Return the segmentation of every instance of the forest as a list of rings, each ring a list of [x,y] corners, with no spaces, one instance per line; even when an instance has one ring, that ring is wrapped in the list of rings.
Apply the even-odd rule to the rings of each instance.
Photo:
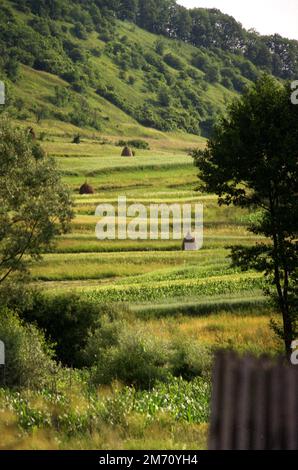
[[[298,45],[297,41],[284,38],[277,34],[270,36],[262,36],[253,30],[247,31],[232,17],[222,13],[216,9],[195,8],[190,10],[177,4],[175,0],[93,0],[87,3],[79,0],[54,0],[50,1],[24,0],[16,0],[15,3],[18,8],[23,9],[29,8],[37,15],[54,19],[70,18],[78,22],[82,28],[100,28],[104,22],[111,23],[115,17],[133,22],[139,26],[153,33],[181,40],[196,46],[226,51],[242,55],[255,65],[278,77],[289,79],[294,77],[298,69],[297,57]]]

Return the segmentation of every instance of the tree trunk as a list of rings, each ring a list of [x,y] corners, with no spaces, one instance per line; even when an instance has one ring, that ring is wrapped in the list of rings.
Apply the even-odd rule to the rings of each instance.
[[[281,283],[281,277],[279,264],[277,260],[277,248],[276,239],[274,236],[274,272],[275,270],[274,280],[277,292],[278,298],[279,307],[282,314],[283,320],[283,326],[285,347],[285,351],[288,359],[290,359],[292,352],[291,346],[293,339],[293,327],[289,310],[287,295],[287,288],[283,289]],[[287,272],[285,272],[285,285],[288,282],[287,277]]]

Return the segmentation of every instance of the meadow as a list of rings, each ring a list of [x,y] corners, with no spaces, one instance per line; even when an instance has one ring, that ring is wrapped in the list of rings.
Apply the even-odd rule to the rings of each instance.
[[[186,354],[194,368],[203,371],[201,376],[188,380],[173,378],[166,383],[158,382],[148,390],[143,390],[115,381],[111,385],[94,388],[85,374],[71,369],[53,377],[52,389],[42,392],[26,391],[0,394],[1,427],[5,432],[5,439],[1,440],[0,448],[63,449],[191,449],[206,448],[210,407],[210,378],[211,368],[205,352],[225,348],[233,348],[241,353],[276,354],[280,349],[280,345],[269,325],[275,314],[264,296],[262,277],[254,272],[242,272],[231,266],[228,247],[237,244],[250,244],[262,240],[247,231],[250,213],[230,207],[219,207],[215,196],[200,192],[198,175],[183,136],[175,135],[173,144],[166,148],[164,140],[150,141],[150,150],[137,150],[137,156],[130,158],[121,157],[121,148],[111,141],[107,142],[102,137],[84,138],[80,145],[70,144],[67,134],[63,138],[57,133],[49,137],[43,144],[47,152],[55,158],[64,181],[73,194],[75,213],[71,232],[58,238],[57,243],[39,262],[31,263],[32,285],[40,287],[50,298],[65,293],[80,294],[84,299],[99,304],[125,305],[129,312],[128,334],[137,337],[145,332],[147,337],[171,347],[178,345],[177,362]],[[204,244],[201,250],[193,252],[183,252],[181,241],[167,240],[116,240],[98,241],[95,236],[96,215],[95,210],[98,204],[107,202],[117,207],[118,195],[126,196],[129,203],[140,202],[147,206],[151,203],[202,203],[204,207]],[[94,189],[94,194],[83,196],[79,194],[79,188],[86,180]],[[194,139],[193,145],[204,145]]]

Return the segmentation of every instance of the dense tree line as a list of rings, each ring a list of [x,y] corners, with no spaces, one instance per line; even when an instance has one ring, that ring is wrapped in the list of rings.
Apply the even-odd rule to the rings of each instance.
[[[182,40],[197,46],[212,49],[218,48],[229,52],[241,54],[257,66],[281,78],[292,78],[298,75],[298,41],[286,39],[277,34],[270,36],[260,36],[256,31],[246,31],[234,18],[215,9],[208,9],[197,8],[189,10],[177,4],[175,0],[119,0],[116,10],[120,18],[136,22],[141,27],[155,33]]]
[[[189,10],[180,6],[173,0],[91,0],[87,2],[80,0],[15,0],[0,6],[0,72],[3,77],[15,82],[19,77],[19,63],[57,75],[69,83],[71,92],[67,97],[71,110],[67,116],[63,112],[63,105],[59,95],[54,103],[57,107],[54,118],[68,121],[83,127],[88,126],[98,129],[105,125],[105,121],[98,111],[91,109],[84,95],[86,90],[90,88],[144,125],[167,131],[181,129],[191,133],[209,135],[215,118],[219,111],[206,96],[209,84],[219,83],[229,90],[242,92],[249,81],[256,81],[262,70],[283,78],[297,77],[298,42],[285,40],[279,36],[263,37],[252,31],[248,32],[231,17],[216,10],[197,9]],[[99,64],[95,65],[92,56],[97,57],[107,55],[119,69],[119,78],[131,86],[136,82],[133,71],[139,71],[144,83],[144,102],[137,106],[130,102],[118,87],[107,82]],[[159,35],[151,51],[137,43],[119,35],[117,29],[117,18],[128,21]],[[48,118],[49,109],[24,109],[21,102],[14,103],[14,116],[23,119],[33,114],[38,120]],[[183,43],[167,41],[166,38],[176,39],[197,46],[190,59],[178,55]],[[105,45],[99,48],[85,47],[83,43],[93,31]],[[12,7],[26,14],[20,18]],[[10,101],[8,88],[6,103]]]
[[[15,0],[15,4],[21,9],[29,8],[34,13],[43,17],[48,16],[53,19],[61,18],[74,20],[80,23],[86,28],[101,27],[104,22],[110,23],[115,17],[133,22],[150,32],[182,40],[194,45],[211,49],[218,49],[243,55],[255,65],[276,76],[287,79],[297,76],[298,70],[298,41],[285,39],[278,35],[266,36],[260,36],[256,31],[247,31],[232,17],[222,13],[216,9],[195,8],[190,10],[177,4],[175,0],[91,0],[87,2],[80,0]]]

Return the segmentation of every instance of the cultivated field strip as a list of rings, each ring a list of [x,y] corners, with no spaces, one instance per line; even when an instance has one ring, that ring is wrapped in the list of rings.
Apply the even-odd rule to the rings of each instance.
[[[46,142],[46,150],[55,157],[65,182],[73,191],[76,216],[72,223],[72,232],[59,238],[52,252],[45,255],[43,260],[32,266],[33,280],[53,295],[59,291],[78,290],[88,297],[99,302],[124,302],[140,312],[176,312],[215,310],[220,305],[229,308],[255,305],[264,303],[260,276],[250,272],[242,273],[230,266],[228,245],[248,244],[261,240],[247,231],[249,213],[230,207],[219,207],[215,196],[198,191],[199,183],[197,172],[187,151],[166,149],[138,150],[136,158],[120,158],[121,149],[110,144],[100,145],[95,141],[87,141],[77,145],[60,141]],[[142,203],[147,209],[149,216],[150,204],[192,204],[192,214],[195,204],[204,204],[204,245],[201,251],[189,253],[183,252],[181,241],[173,240],[96,240],[95,229],[98,219],[95,215],[96,207],[104,202],[113,205],[117,217],[118,196],[126,196],[127,204]],[[86,180],[94,189],[94,195],[80,195],[78,189]]]

